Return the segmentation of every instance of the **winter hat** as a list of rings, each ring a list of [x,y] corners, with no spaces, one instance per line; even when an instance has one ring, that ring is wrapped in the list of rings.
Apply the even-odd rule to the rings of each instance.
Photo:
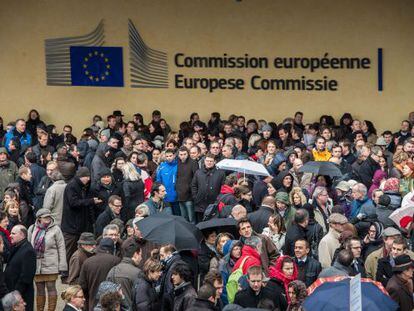
[[[107,252],[113,253],[114,249],[114,241],[110,238],[104,238],[100,241],[99,246],[99,248],[104,251],[109,251]]]
[[[333,224],[344,224],[348,223],[348,219],[343,215],[338,213],[333,213],[329,216],[328,221],[328,223]]]
[[[43,208],[42,208],[38,210],[36,214],[36,218],[45,217],[51,217],[51,213],[49,209]]]
[[[381,195],[379,199],[378,204],[385,207],[389,206],[391,202],[391,198],[388,195],[384,194],[382,195]]]
[[[405,254],[401,255],[400,255],[395,258],[395,265],[392,269],[393,272],[402,272],[406,270],[411,267],[414,267],[414,264],[409,255]]]
[[[6,154],[7,156],[8,153],[5,147],[0,147],[0,154]]]
[[[103,121],[98,121],[96,123],[95,121],[95,125],[100,129],[103,129],[105,125]]]
[[[91,175],[89,169],[86,167],[80,167],[76,173],[76,177],[80,177],[78,178],[85,177],[90,177]]]
[[[385,229],[384,229],[382,233],[382,237],[388,237],[397,236],[401,235],[401,232],[395,228],[393,227],[389,227]]]
[[[264,125],[263,125],[261,130],[263,131],[261,132],[268,131],[272,132],[273,130],[271,126],[267,124],[266,124]]]
[[[290,205],[289,196],[286,192],[280,191],[281,192],[277,192],[275,197],[276,201],[277,203],[278,201],[283,203],[287,205]]]
[[[335,188],[340,190],[344,192],[348,192],[350,190],[350,186],[348,182],[346,181],[340,181],[336,186]]]
[[[397,178],[390,178],[386,180],[383,186],[383,191],[394,192],[398,192],[399,190],[399,179]]]
[[[110,169],[106,167],[104,167],[101,172],[100,172],[98,176],[100,177],[98,178],[101,178],[105,176],[112,176],[112,173]]]
[[[80,236],[80,237],[77,243],[80,245],[96,245],[96,241],[94,236],[95,235],[89,232],[83,232]]]
[[[377,138],[375,145],[380,146],[386,146],[387,144],[383,136],[381,136]]]
[[[351,179],[346,182],[349,184],[350,188],[351,188],[357,184],[358,182],[352,179]]]

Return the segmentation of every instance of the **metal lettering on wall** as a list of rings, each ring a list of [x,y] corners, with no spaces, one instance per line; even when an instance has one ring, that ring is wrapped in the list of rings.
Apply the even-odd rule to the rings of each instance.
[[[276,56],[272,57],[252,56],[247,53],[240,55],[229,55],[225,53],[220,55],[206,56],[191,55],[184,52],[176,52],[174,56],[175,71],[172,78],[174,89],[194,89],[205,90],[211,93],[222,90],[286,91],[337,91],[340,87],[340,82],[334,78],[330,77],[322,70],[367,70],[372,69],[372,61],[370,57],[360,57],[332,56],[328,51],[320,56],[305,57],[289,56]],[[47,85],[58,86],[124,86],[123,73],[122,47],[104,47],[104,25],[102,20],[94,31],[83,36],[52,39],[46,39],[45,44]],[[169,81],[168,56],[166,52],[149,47],[143,39],[133,22],[128,20],[130,59],[130,86],[134,88],[169,88]],[[383,48],[377,48],[378,91],[383,91]],[[183,69],[200,69],[207,70],[212,69],[213,76],[189,76],[184,73]],[[286,78],[279,76],[268,78],[263,74],[281,75],[291,70],[302,70],[307,72],[293,78]],[[239,70],[249,70],[249,79],[237,76]],[[221,75],[230,71],[236,76],[229,78]],[[213,69],[220,69],[219,73]]]

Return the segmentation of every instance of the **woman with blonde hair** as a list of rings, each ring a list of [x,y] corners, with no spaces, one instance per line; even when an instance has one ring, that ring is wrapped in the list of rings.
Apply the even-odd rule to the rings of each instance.
[[[72,285],[74,286],[70,286],[61,293],[61,297],[64,302],[66,303],[64,308],[63,311],[82,311],[84,307],[85,303],[85,297],[82,289],[81,286],[77,285]]]
[[[402,178],[403,176],[403,169],[404,165],[408,162],[409,156],[406,152],[402,151],[396,151],[393,156],[393,167],[390,171],[389,177]]]
[[[307,200],[305,195],[300,187],[294,187],[290,193],[289,194],[289,198],[291,205],[295,207],[297,209],[302,208],[303,205],[307,203]]]
[[[145,187],[144,182],[141,175],[141,170],[131,162],[127,162],[122,168],[123,173],[124,177],[123,187],[124,197],[123,207],[124,207],[121,211],[123,217],[125,221],[134,218],[135,212],[135,208],[139,205],[144,202],[144,193]]]
[[[19,202],[13,199],[6,202],[5,202],[4,206],[4,210],[7,215],[9,221],[8,225],[7,230],[11,231],[11,230],[14,226],[22,223],[20,211],[20,206]]]

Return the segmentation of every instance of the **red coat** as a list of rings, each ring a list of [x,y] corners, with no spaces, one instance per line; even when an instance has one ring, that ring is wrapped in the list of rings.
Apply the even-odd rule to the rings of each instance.
[[[255,249],[250,246],[244,245],[242,248],[242,255],[236,262],[233,268],[233,271],[237,270],[245,258],[247,257],[247,258],[244,263],[242,268],[243,272],[243,274],[247,274],[248,269],[253,266],[261,266],[261,259],[260,255]]]

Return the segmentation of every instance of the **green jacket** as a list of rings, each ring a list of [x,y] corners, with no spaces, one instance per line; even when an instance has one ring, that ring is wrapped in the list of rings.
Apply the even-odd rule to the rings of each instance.
[[[15,182],[18,176],[18,170],[17,165],[12,161],[8,160],[3,163],[0,163],[0,200],[4,199],[3,198],[4,192],[8,185]]]

